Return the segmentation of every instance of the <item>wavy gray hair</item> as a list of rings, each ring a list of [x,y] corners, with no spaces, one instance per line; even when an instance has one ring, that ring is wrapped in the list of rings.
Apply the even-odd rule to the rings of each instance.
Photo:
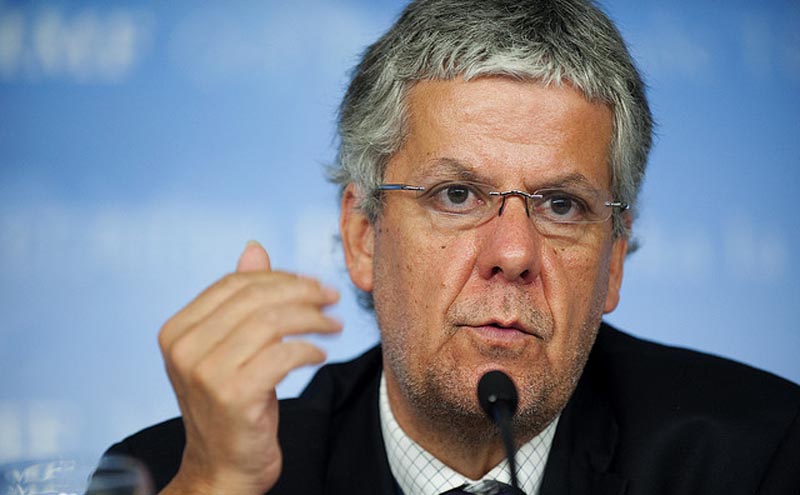
[[[373,223],[379,216],[382,204],[379,190],[389,158],[401,147],[406,135],[406,98],[415,81],[434,79],[447,80],[459,77],[468,80],[484,76],[503,76],[550,85],[570,84],[583,93],[588,100],[601,102],[613,109],[614,129],[610,152],[612,193],[616,198],[629,204],[634,213],[652,140],[653,124],[642,80],[620,34],[610,19],[589,0],[419,0],[411,3],[387,33],[367,49],[355,71],[339,112],[339,129],[340,144],[337,162],[329,171],[330,180],[340,186],[340,193],[350,183],[356,183],[363,195],[359,206]],[[624,218],[617,214],[614,218],[614,235],[629,236]]]

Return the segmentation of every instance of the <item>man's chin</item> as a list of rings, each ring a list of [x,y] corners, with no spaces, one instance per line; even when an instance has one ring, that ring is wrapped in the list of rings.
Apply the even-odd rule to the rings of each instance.
[[[524,387],[529,379],[535,378],[539,381],[549,374],[547,370],[548,364],[544,354],[542,343],[534,337],[526,336],[532,342],[510,345],[506,344],[500,345],[484,342],[475,343],[470,342],[458,349],[453,349],[449,360],[457,365],[458,371],[450,373],[459,377],[459,381],[467,383],[473,396],[477,397],[477,385],[481,377],[489,371],[499,370],[509,375],[517,388]]]

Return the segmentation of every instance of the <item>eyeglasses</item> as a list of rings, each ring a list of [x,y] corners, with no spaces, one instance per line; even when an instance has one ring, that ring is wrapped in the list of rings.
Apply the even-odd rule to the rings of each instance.
[[[541,234],[545,236],[575,238],[580,236],[588,224],[595,224],[607,221],[614,211],[623,211],[629,208],[629,204],[613,199],[608,192],[582,187],[546,188],[530,193],[521,190],[493,191],[485,184],[462,181],[443,181],[429,187],[394,183],[380,184],[379,191],[407,191],[416,193],[415,200],[431,214],[439,227],[451,230],[464,230],[477,227],[489,221],[495,214],[502,216],[508,197],[519,196],[525,202],[527,215]]]

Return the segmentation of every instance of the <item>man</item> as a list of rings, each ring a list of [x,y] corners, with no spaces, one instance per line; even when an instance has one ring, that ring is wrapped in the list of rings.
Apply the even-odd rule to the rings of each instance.
[[[323,367],[300,398],[277,402],[274,388],[291,369],[324,361],[322,351],[295,336],[338,332],[342,326],[323,313],[339,296],[312,279],[271,270],[268,254],[256,243],[247,244],[236,272],[216,282],[164,325],[159,341],[183,417],[144,431],[112,447],[111,452],[136,456],[150,468],[161,493],[298,494],[379,493],[436,494],[455,489],[474,490],[479,481],[511,482],[500,435],[478,405],[475,391],[481,375],[497,368],[510,376],[519,392],[519,407],[513,419],[520,487],[527,494],[791,493],[800,491],[800,393],[796,385],[724,360],[640,341],[602,324],[601,317],[616,307],[636,204],[651,140],[651,120],[642,82],[615,27],[597,8],[583,1],[422,0],[411,4],[389,32],[365,52],[340,111],[340,155],[331,177],[341,186],[341,237],[350,278],[376,312],[382,345],[350,363]]]

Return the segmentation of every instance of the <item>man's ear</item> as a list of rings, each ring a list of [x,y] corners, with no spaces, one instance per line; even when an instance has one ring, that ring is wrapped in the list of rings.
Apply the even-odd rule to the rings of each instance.
[[[374,227],[367,217],[358,207],[361,193],[356,185],[351,183],[346,188],[342,196],[340,222],[340,232],[345,258],[345,262],[351,279],[355,286],[366,292],[371,292],[373,287]]]
[[[604,313],[611,313],[617,306],[620,299],[620,293],[623,276],[624,264],[627,255],[628,245],[628,241],[626,236],[621,236],[614,241],[612,248],[609,270],[608,289],[604,309]],[[630,232],[632,224],[631,217],[626,213],[624,219],[627,231]]]

